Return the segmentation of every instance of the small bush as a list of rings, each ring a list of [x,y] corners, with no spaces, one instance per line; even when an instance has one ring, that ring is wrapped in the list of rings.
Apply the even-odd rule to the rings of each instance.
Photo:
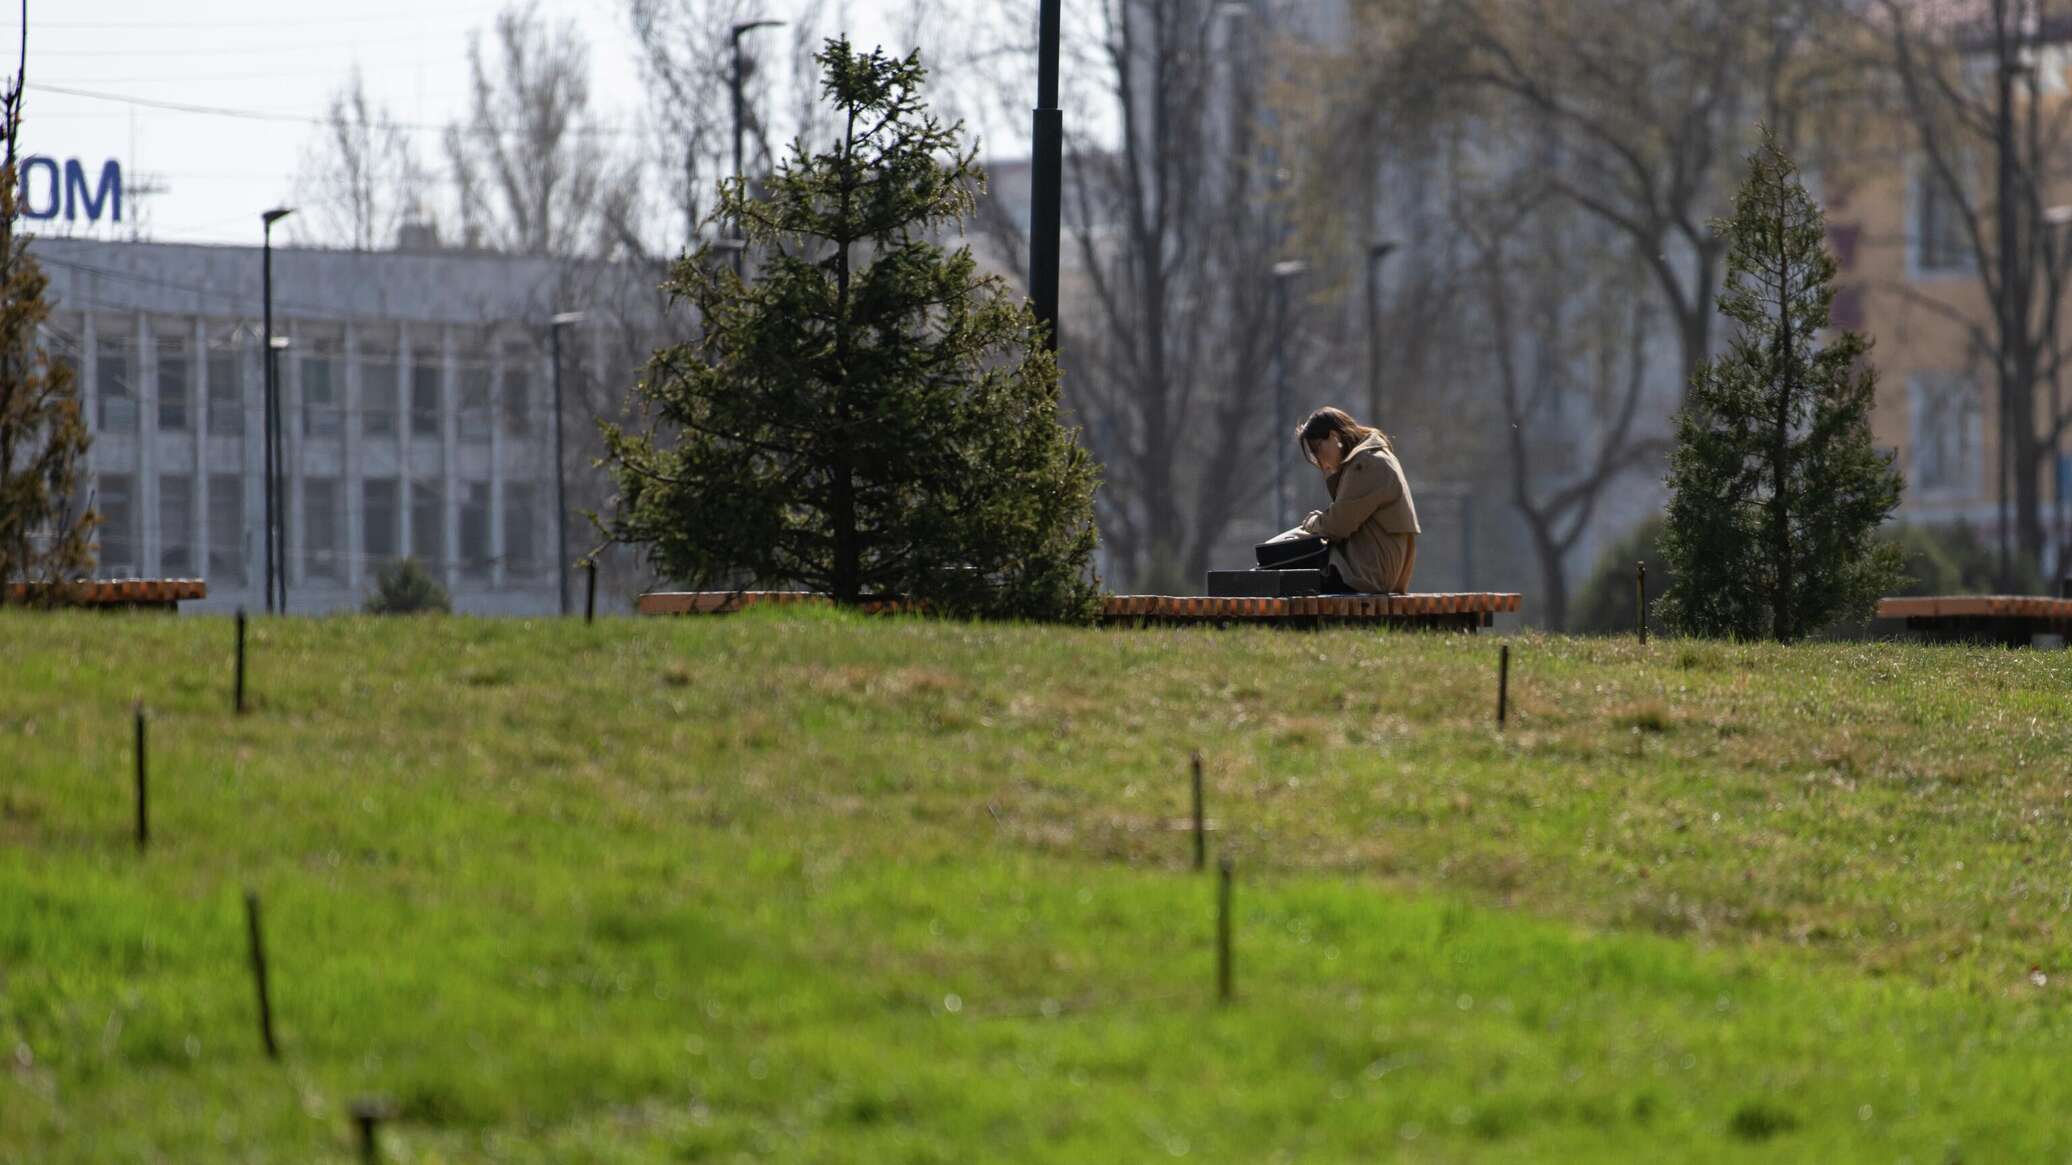
[[[442,583],[415,559],[407,557],[378,567],[373,590],[364,604],[365,612],[372,614],[450,613],[451,608],[450,594]]]

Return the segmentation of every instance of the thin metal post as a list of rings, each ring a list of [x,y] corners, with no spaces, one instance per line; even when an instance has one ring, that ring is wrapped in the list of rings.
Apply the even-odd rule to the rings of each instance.
[[[1636,562],[1636,618],[1640,645],[1646,645],[1648,637],[1646,571],[1645,560]]]
[[[1202,760],[1198,750],[1191,757],[1194,860],[1195,870],[1204,870],[1206,866],[1205,817],[1203,770]]]
[[[1275,534],[1289,529],[1286,482],[1287,445],[1286,404],[1288,386],[1286,351],[1287,292],[1285,279],[1276,277],[1273,282],[1273,301],[1274,335],[1272,353],[1274,381],[1272,441],[1275,455],[1273,520]]]
[[[1232,920],[1231,915],[1234,869],[1234,863],[1229,856],[1219,859],[1219,879],[1217,905],[1217,970],[1219,1003],[1228,1004],[1234,996],[1234,973],[1232,947]]]
[[[559,613],[564,616],[570,614],[570,603],[566,535],[566,515],[563,422],[563,405],[561,335],[562,323],[550,323],[552,362],[553,411],[556,505],[555,525],[556,529],[555,561],[558,584]]]
[[[134,709],[135,765],[135,839],[137,847],[141,852],[147,847],[149,838],[147,783],[147,739],[146,718],[143,706],[140,702]]]
[[[235,625],[236,653],[234,691],[234,711],[241,715],[246,709],[245,693],[246,685],[246,652],[247,618],[243,608],[239,607],[236,612]]]
[[[247,890],[245,896],[250,962],[254,979],[262,1040],[269,1059],[278,1060],[279,1054],[273,1030],[266,961],[261,927],[259,898],[255,892]]]
[[[1509,645],[1500,645],[1499,678],[1499,697],[1497,707],[1497,726],[1501,730],[1505,727],[1507,719]]]
[[[596,559],[593,557],[586,560],[587,576],[587,581],[585,611],[585,623],[589,624],[594,622],[594,615],[596,595],[598,569]]]

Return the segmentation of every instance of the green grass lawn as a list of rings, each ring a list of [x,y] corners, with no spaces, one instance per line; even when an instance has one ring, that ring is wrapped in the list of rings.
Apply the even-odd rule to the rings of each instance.
[[[860,619],[810,612],[668,621],[291,620],[253,623],[251,714],[231,716],[229,620],[0,614],[0,1162],[351,1161],[348,1101],[380,1093],[402,1109],[383,1141],[392,1161],[1055,1161],[2034,1160],[2071,1155],[2072,655],[1879,645],[1776,647],[1514,638],[1510,728],[1494,730],[1496,640],[1357,632],[1069,631]],[[1205,755],[1212,851],[1236,860],[1236,1001],[1215,1000],[1214,877],[1191,870],[1187,753]],[[243,890],[263,896],[281,1061],[260,1049],[244,936]],[[151,709],[153,842],[133,847],[130,706]]]

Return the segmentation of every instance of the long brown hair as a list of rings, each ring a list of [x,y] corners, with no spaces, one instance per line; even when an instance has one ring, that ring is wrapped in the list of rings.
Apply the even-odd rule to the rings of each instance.
[[[1313,465],[1318,464],[1311,444],[1334,436],[1338,439],[1342,457],[1350,454],[1355,447],[1371,438],[1380,438],[1385,449],[1393,450],[1388,436],[1378,428],[1361,424],[1345,411],[1336,407],[1327,406],[1313,411],[1298,428],[1296,436],[1304,457]]]

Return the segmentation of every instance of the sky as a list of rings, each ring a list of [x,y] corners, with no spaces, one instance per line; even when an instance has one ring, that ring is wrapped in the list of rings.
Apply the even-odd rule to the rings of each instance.
[[[406,121],[419,124],[420,154],[429,161],[439,156],[437,127],[463,114],[467,95],[466,55],[471,31],[488,28],[504,0],[367,0],[356,6],[329,0],[180,0],[31,0],[24,150],[59,160],[79,159],[93,176],[109,158],[121,161],[125,184],[124,224],[77,224],[69,233],[93,237],[243,243],[258,241],[260,211],[286,201],[330,99],[358,65],[371,96]],[[624,0],[540,0],[541,13],[551,21],[574,20],[590,43],[593,104],[604,123],[630,125],[642,99]],[[847,0],[847,30],[860,43],[880,43],[893,37],[892,0]],[[5,72],[11,73],[21,19],[15,9],[0,24],[7,48]],[[142,101],[236,111],[246,116],[153,108]],[[60,218],[37,227],[41,233],[68,234]]]

